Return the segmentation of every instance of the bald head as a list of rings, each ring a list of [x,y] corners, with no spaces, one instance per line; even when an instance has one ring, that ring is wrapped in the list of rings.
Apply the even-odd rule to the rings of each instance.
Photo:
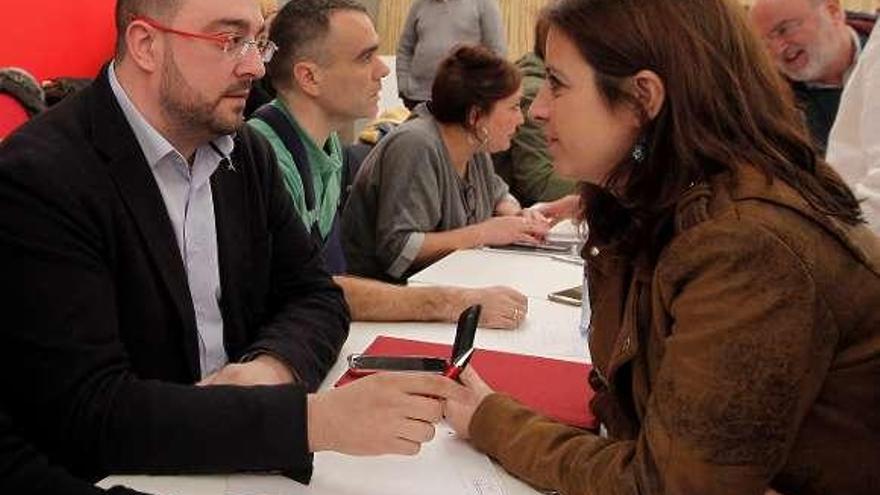
[[[838,0],[756,0],[749,11],[749,18],[756,32],[764,42],[772,58],[781,72],[792,80],[806,82],[828,82],[840,79],[849,66],[852,56],[852,41],[850,31],[845,23],[845,14]]]

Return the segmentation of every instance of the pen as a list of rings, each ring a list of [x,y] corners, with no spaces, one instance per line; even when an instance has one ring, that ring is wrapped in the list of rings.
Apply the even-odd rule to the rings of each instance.
[[[467,365],[471,357],[475,350],[475,348],[471,347],[456,361],[449,366],[444,373],[444,376],[453,380],[457,380],[460,374],[464,369]]]

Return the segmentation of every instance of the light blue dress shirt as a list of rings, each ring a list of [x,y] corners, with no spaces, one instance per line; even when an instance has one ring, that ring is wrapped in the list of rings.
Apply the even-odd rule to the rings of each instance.
[[[108,68],[110,85],[139,144],[159,188],[174,230],[186,273],[197,325],[201,374],[203,378],[223,367],[228,361],[223,340],[223,322],[219,304],[221,295],[216,228],[210,177],[224,158],[228,158],[234,147],[232,136],[222,136],[198,148],[192,166],[143,116],[130,99],[116,77],[113,64]]]

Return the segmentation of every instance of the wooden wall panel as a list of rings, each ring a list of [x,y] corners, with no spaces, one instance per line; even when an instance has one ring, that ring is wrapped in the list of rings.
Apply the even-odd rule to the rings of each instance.
[[[531,49],[533,41],[533,27],[538,10],[550,0],[498,0],[501,11],[508,41],[509,57],[514,60],[527,51]],[[381,40],[380,53],[390,55],[395,54],[398,40],[409,9],[413,0],[378,0],[377,28],[380,34]],[[880,0],[842,0],[843,5],[849,10],[864,11],[874,11],[880,8]],[[755,0],[740,0],[747,5],[751,4]]]

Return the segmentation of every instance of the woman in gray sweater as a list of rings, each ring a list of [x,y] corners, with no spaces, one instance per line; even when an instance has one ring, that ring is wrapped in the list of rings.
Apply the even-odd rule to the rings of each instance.
[[[513,65],[482,46],[464,45],[455,50],[441,65],[432,88],[432,101],[417,107],[413,117],[383,139],[364,160],[343,215],[343,241],[350,274],[400,282],[416,271],[454,250],[486,245],[502,245],[514,242],[537,242],[546,232],[550,223],[537,211],[523,210],[515,198],[509,194],[507,185],[495,174],[489,153],[508,149],[511,138],[523,120],[519,105],[521,76]]]

